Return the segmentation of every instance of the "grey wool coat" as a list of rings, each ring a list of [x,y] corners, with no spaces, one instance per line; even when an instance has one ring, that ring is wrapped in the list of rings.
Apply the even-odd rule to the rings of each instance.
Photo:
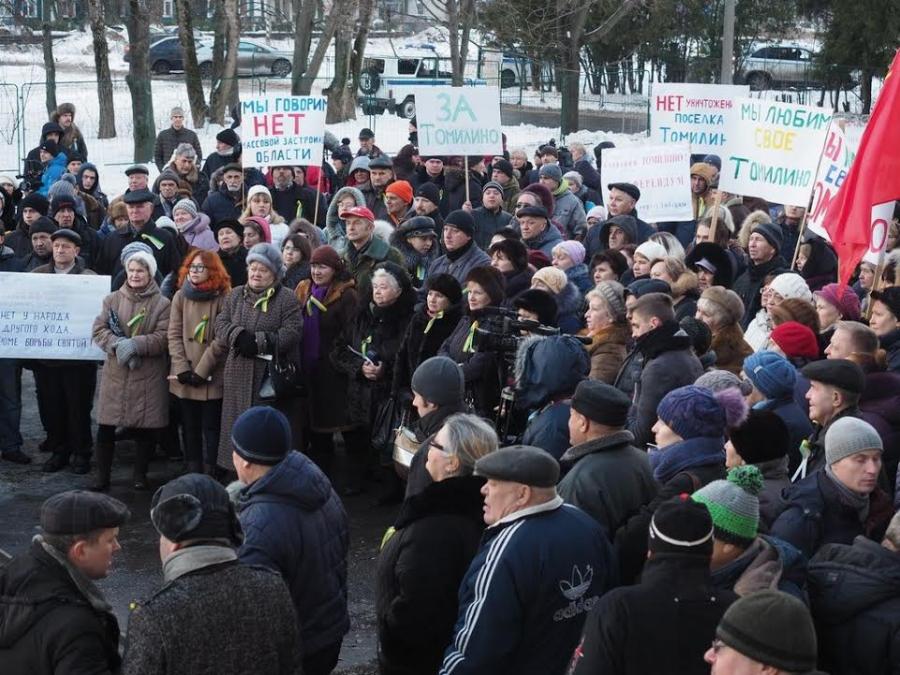
[[[232,347],[239,334],[245,330],[258,334],[264,332],[273,352],[276,346],[281,356],[299,363],[299,348],[302,331],[302,318],[300,306],[292,292],[278,283],[265,311],[262,306],[254,307],[255,303],[262,297],[263,293],[254,291],[248,286],[237,287],[231,292],[216,319],[216,339],[223,342],[228,350],[224,373],[224,392],[220,439],[218,453],[218,465],[233,472],[231,429],[236,418],[249,407],[263,403],[259,396],[259,390],[269,362],[256,357],[249,358],[236,354]]]
[[[126,285],[104,298],[101,311],[93,325],[92,334],[94,342],[108,354],[103,366],[99,391],[97,419],[99,424],[129,428],[154,429],[165,427],[169,422],[167,342],[167,332],[170,315],[170,301],[162,296],[156,282],[152,280],[143,292],[136,293]],[[114,345],[122,337],[115,334],[110,326],[111,311],[115,314],[122,330],[135,339],[140,365],[133,369],[119,363],[116,357]],[[145,317],[135,324],[133,336],[127,325],[130,320],[141,312],[145,310]]]

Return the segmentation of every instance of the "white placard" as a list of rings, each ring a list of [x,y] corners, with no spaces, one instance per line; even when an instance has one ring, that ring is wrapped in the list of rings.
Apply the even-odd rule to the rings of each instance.
[[[433,87],[416,90],[416,112],[419,150],[422,155],[500,155],[503,150],[500,116],[500,91],[495,87]]]
[[[813,188],[811,205],[807,218],[807,228],[828,240],[828,233],[824,230],[823,223],[831,203],[846,178],[856,154],[864,125],[860,124],[845,125],[836,121],[830,126],[822,152],[818,173]]]
[[[735,112],[735,99],[749,96],[749,85],[726,85],[683,83],[653,83],[650,105],[651,117],[651,140],[657,144],[689,144],[693,153],[706,153],[721,154],[727,142],[726,122]]]
[[[815,181],[817,167],[832,113],[822,108],[750,98],[736,99],[737,114],[729,118],[726,128],[728,143],[722,157],[723,165],[718,186],[728,193],[762,198],[774,203],[806,207]]]
[[[603,151],[601,171],[605,184],[621,182],[632,183],[640,189],[641,195],[637,208],[641,219],[648,222],[683,221],[694,219],[690,186],[690,148],[684,144],[674,145],[647,145],[610,148]]]
[[[303,165],[319,166],[322,162],[324,146],[324,137],[327,102],[326,98],[313,96],[271,96],[241,100],[242,125],[242,166],[247,167],[262,167],[282,165],[298,166]]]
[[[16,273],[2,272],[0,276],[0,285],[3,289],[3,298],[0,302],[0,358],[80,360],[104,360],[104,352],[92,342],[92,324],[101,311],[103,298],[110,293],[110,276],[85,275]]]

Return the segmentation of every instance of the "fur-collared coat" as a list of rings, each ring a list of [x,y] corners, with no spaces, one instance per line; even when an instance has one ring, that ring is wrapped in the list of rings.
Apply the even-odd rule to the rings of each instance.
[[[753,353],[753,349],[744,339],[743,332],[738,324],[733,324],[717,330],[712,337],[711,349],[716,355],[716,368],[726,370],[738,376],[742,369],[744,359]]]

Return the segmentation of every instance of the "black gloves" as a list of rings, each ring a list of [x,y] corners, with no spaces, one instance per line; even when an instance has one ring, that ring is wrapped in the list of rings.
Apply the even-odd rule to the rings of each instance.
[[[178,374],[177,377],[178,382],[183,385],[191,385],[191,375],[193,375],[192,371],[188,370],[189,371],[184,371]]]
[[[234,350],[237,354],[247,358],[254,358],[258,353],[258,348],[256,338],[254,333],[244,329],[236,338],[233,345]]]

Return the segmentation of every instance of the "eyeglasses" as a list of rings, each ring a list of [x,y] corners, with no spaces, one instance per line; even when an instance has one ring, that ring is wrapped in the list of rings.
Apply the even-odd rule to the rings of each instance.
[[[194,272],[202,272],[206,270],[207,268],[205,265],[201,264],[193,264],[188,267],[189,271]]]

